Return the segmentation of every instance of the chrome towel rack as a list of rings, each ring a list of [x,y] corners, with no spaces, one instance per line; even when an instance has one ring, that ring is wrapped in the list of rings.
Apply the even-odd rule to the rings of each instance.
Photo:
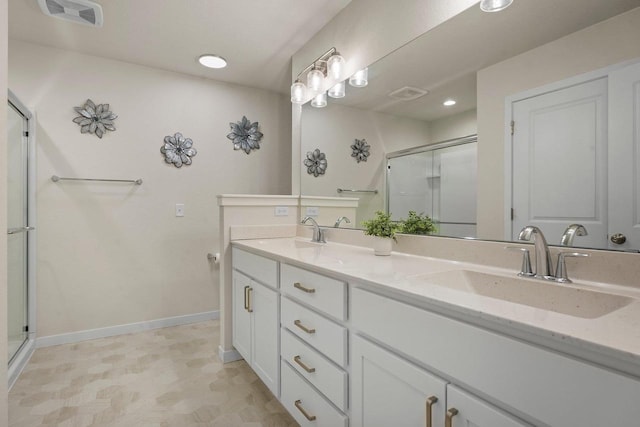
[[[337,192],[340,193],[346,192],[359,193],[369,193],[378,194],[378,190],[365,190],[351,189],[347,189],[337,188]]]
[[[104,182],[115,182],[128,183],[132,183],[136,185],[142,185],[143,181],[142,179],[129,180],[111,179],[103,179],[81,178],[77,178],[61,177],[54,175],[50,178],[54,182],[65,180],[74,181],[81,181]]]

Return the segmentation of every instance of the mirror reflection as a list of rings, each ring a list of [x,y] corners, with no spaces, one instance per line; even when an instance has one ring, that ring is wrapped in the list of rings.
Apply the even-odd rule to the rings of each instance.
[[[466,236],[495,240],[515,240],[523,225],[536,225],[544,231],[549,243],[621,250],[640,250],[640,196],[640,174],[636,173],[638,149],[640,118],[632,112],[640,110],[640,45],[628,42],[640,38],[640,4],[637,0],[585,1],[520,0],[500,13],[484,13],[474,6],[368,67],[368,86],[359,88],[346,85],[346,97],[329,100],[324,109],[303,105],[301,125],[301,156],[318,149],[326,155],[326,174],[315,177],[302,168],[300,195],[355,200],[350,225],[358,227],[377,210],[387,210],[396,218],[406,217],[409,209],[428,214],[439,223],[439,235]],[[473,166],[471,151],[465,154],[425,149],[429,146],[445,148],[448,143],[477,134],[474,152],[478,159]],[[353,142],[365,139],[371,151],[366,160],[358,162],[351,155]],[[334,226],[335,218],[327,218],[322,225]],[[579,224],[586,232],[575,233]],[[468,173],[455,177],[453,171]],[[442,167],[447,175],[443,183]]]

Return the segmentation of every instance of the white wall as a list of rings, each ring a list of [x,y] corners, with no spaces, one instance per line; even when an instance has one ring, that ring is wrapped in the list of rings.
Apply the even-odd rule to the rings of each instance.
[[[473,109],[450,116],[435,120],[429,122],[430,142],[435,143],[446,141],[462,137],[473,135],[477,133],[477,110]]]
[[[378,194],[343,193],[345,197],[356,197],[360,198],[355,225],[359,227],[362,220],[372,218],[376,210],[384,209],[385,158],[387,153],[418,145],[425,145],[429,140],[429,130],[427,122],[342,106],[330,103],[327,107],[319,109],[304,105],[303,112],[301,163],[306,157],[306,153],[318,148],[327,155],[328,166],[326,173],[317,177],[307,173],[307,168],[302,165],[301,182],[301,194],[308,196],[338,196],[337,188],[379,190]],[[367,161],[358,163],[352,156],[351,146],[357,139],[365,139],[370,146],[370,155]]]
[[[206,258],[207,252],[215,252],[220,247],[216,195],[225,192],[275,194],[288,194],[290,190],[290,107],[288,99],[278,94],[35,45],[10,40],[9,79],[12,90],[37,113],[38,176],[37,181],[38,222],[38,337],[219,309],[219,272]],[[100,139],[92,135],[82,135],[74,122],[73,106],[81,106],[88,97],[98,103],[108,103],[119,117],[115,122],[117,130]],[[260,150],[247,154],[235,150],[227,137],[230,122],[240,120],[243,115],[259,123],[264,136]],[[192,139],[198,152],[191,165],[178,169],[165,163],[160,151],[164,136],[179,132]],[[49,178],[54,174],[62,176],[130,179],[143,178],[143,185],[60,182],[54,184]],[[185,217],[177,218],[174,214],[175,203],[185,203]]]
[[[7,238],[5,233],[0,233],[0,366],[6,367],[8,363],[7,356],[7,253]],[[8,47],[7,43],[8,25],[8,0],[0,0],[0,93],[7,94],[7,53]],[[0,153],[4,153],[0,157],[0,171],[6,171],[7,133],[6,121],[7,115],[7,103],[3,101],[0,105]],[[8,425],[7,398],[7,369],[0,369],[0,425]],[[6,174],[4,172],[0,178],[0,230],[7,230],[7,216]]]
[[[638,8],[562,38],[482,70],[478,72],[478,189],[478,238],[504,239],[504,167],[505,97],[527,90],[620,62],[640,57],[640,8]]]

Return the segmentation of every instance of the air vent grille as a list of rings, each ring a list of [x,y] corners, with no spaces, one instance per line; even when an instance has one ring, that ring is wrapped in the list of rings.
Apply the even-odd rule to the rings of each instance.
[[[392,92],[388,94],[389,97],[400,100],[404,101],[408,101],[416,99],[428,94],[427,90],[406,86]]]
[[[96,27],[101,27],[103,24],[103,15],[101,6],[93,1],[87,0],[38,0],[39,5],[43,13],[50,16],[68,21]]]

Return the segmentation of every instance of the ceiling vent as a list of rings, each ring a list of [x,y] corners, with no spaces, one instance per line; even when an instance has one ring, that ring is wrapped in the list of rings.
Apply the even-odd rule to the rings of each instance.
[[[103,23],[103,18],[102,7],[98,4],[89,0],[38,0],[38,3],[43,13],[50,16],[68,21],[96,27],[102,27]]]
[[[392,92],[388,94],[388,96],[395,99],[404,101],[408,101],[416,99],[428,94],[427,90],[406,86]]]

